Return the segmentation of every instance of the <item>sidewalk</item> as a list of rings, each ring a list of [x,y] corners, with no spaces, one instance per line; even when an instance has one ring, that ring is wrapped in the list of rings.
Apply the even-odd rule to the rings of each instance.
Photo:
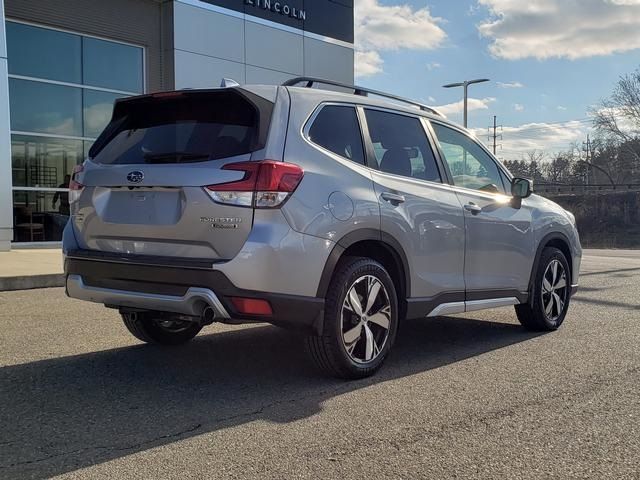
[[[7,252],[0,252],[0,291],[64,286],[64,282],[61,250],[57,248],[49,249],[17,249]]]

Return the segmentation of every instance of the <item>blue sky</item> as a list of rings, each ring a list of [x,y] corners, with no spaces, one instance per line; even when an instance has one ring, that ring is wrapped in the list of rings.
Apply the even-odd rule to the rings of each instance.
[[[471,87],[470,128],[477,129],[478,136],[492,121],[493,114],[498,116],[498,123],[505,126],[502,157],[515,158],[535,148],[555,151],[569,147],[572,142],[581,142],[588,131],[588,110],[609,93],[620,75],[632,72],[640,66],[640,0],[356,0],[357,83],[421,100],[436,106],[443,106],[449,118],[461,123],[461,89],[443,90],[442,84],[480,77],[490,78],[492,82]]]

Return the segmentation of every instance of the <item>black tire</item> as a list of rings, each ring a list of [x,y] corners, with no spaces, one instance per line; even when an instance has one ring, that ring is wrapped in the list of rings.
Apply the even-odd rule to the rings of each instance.
[[[566,316],[570,301],[571,293],[571,273],[568,262],[562,251],[553,247],[546,247],[542,252],[537,270],[534,274],[534,279],[528,303],[514,306],[519,321],[526,329],[534,331],[553,331],[559,328]],[[549,305],[549,294],[545,292],[544,275],[554,262],[559,262],[565,275],[565,284],[564,288],[557,290],[557,295],[563,302],[561,309],[557,308],[557,302],[552,304],[551,315],[545,311],[545,305]]]
[[[382,365],[395,340],[398,327],[398,303],[396,291],[392,279],[381,264],[369,258],[357,257],[349,257],[339,265],[333,277],[326,296],[323,332],[322,336],[311,336],[307,338],[307,346],[311,357],[318,368],[324,373],[335,377],[349,379],[363,378],[374,374]],[[344,314],[345,332],[364,323],[368,326],[362,326],[359,339],[351,343],[352,353],[348,352],[343,336],[343,305],[348,292],[358,284],[362,288],[367,286],[359,283],[363,281],[375,283],[375,279],[381,283],[384,289],[376,285],[378,293],[376,303],[361,317],[355,313]],[[362,361],[354,360],[357,351],[363,351],[364,358],[370,344],[367,329],[376,347],[372,350],[376,356],[369,360]],[[378,322],[371,319],[383,312],[388,319],[388,329],[381,327]],[[385,335],[382,348],[377,344]],[[361,307],[365,297],[359,299]],[[388,300],[389,311],[386,310],[386,300]],[[376,338],[370,332],[375,332]]]
[[[173,325],[168,324],[166,318],[159,319],[149,312],[121,313],[124,324],[133,336],[146,343],[171,346],[183,344],[192,339],[199,333],[202,328],[200,324],[194,322],[178,321],[174,321]]]

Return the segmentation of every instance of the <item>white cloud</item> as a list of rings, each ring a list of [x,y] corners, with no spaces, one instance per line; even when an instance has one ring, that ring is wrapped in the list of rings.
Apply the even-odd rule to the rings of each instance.
[[[521,112],[525,110],[525,107],[521,104],[517,103],[513,105],[514,110],[518,112]]]
[[[362,77],[371,76],[381,72],[382,70],[383,61],[378,52],[374,51],[355,51],[355,77]]]
[[[417,9],[405,4],[389,5],[381,5],[378,0],[355,0],[355,36],[356,58],[356,77],[362,71],[366,76],[381,72],[383,63],[379,51],[391,51],[400,49],[429,50],[439,47],[446,38],[446,34],[440,26],[444,21],[436,17],[432,17],[428,7]],[[371,67],[371,62],[362,67],[358,65],[359,61],[365,61],[375,59],[373,73]]]
[[[471,98],[468,99],[468,110],[469,112],[477,110],[484,110],[488,109],[490,104],[497,100],[493,97],[488,97],[483,99]],[[464,104],[463,99],[457,102],[435,107],[437,110],[447,116],[463,113],[464,108]]]
[[[611,123],[615,125],[620,131],[632,138],[640,136],[640,126],[634,114],[630,114],[618,108],[608,107],[598,109],[598,115],[604,119],[609,119]]]
[[[513,127],[503,127],[502,132],[502,152],[499,152],[499,156],[506,159],[519,159],[527,153],[536,150],[551,154],[561,151],[569,150],[573,144],[582,142],[590,130],[590,123],[582,121],[571,121],[563,123],[531,123]],[[480,138],[486,138],[486,129],[477,129],[473,132]]]
[[[85,128],[94,134],[97,132],[101,132],[107,124],[111,118],[114,103],[108,102],[92,104],[90,107],[85,107],[83,110],[85,124]]]
[[[427,69],[430,71],[437,69],[441,67],[441,64],[437,62],[431,62],[426,65]]]
[[[478,0],[479,4],[489,8],[490,18],[485,19],[478,27],[481,35],[491,40],[490,51],[496,57],[513,60],[533,57],[538,59],[559,58],[574,59],[611,54],[640,48],[640,0],[526,0]]]
[[[557,108],[557,110],[562,111],[566,111],[567,109],[568,108],[560,105],[558,105]]]
[[[497,86],[500,88],[511,89],[519,88],[523,88],[525,86],[521,83],[516,81],[517,82],[511,82],[505,83],[501,82],[497,82]]]
[[[429,96],[428,99],[429,102],[431,103],[435,103],[436,101],[436,100],[433,96]]]

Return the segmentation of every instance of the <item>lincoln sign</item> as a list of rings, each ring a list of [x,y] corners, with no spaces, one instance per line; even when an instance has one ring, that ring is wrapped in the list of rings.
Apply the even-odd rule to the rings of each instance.
[[[306,20],[306,11],[291,6],[281,1],[273,0],[245,0],[245,4],[280,14],[303,21]]]

